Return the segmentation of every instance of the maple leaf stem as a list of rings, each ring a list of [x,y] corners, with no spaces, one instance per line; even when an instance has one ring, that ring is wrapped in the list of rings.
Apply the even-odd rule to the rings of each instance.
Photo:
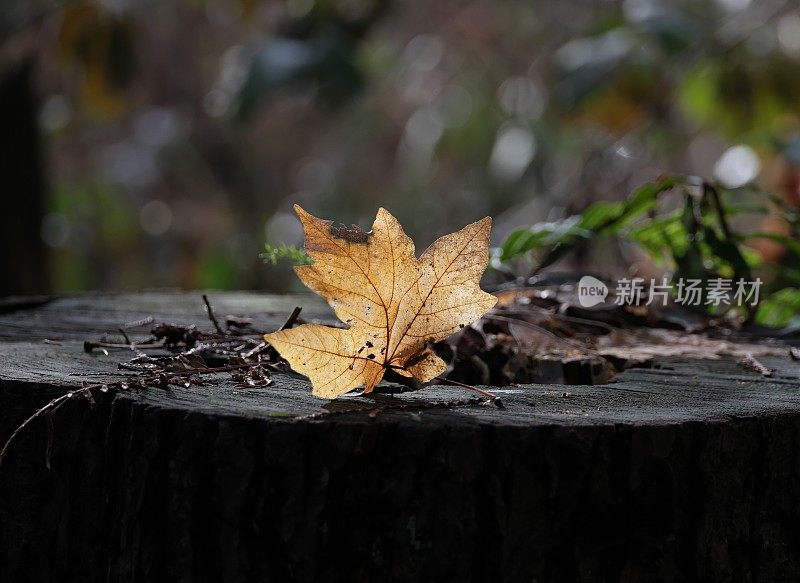
[[[443,377],[438,376],[433,379],[438,381],[467,389],[476,392],[490,400],[491,403],[501,410],[505,408],[499,397],[490,392],[468,384],[463,383]]]

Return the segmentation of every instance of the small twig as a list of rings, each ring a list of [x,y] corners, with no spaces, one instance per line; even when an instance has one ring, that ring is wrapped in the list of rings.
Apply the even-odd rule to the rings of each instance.
[[[59,407],[74,397],[84,392],[103,386],[104,385],[93,385],[76,390],[71,390],[63,395],[52,400],[36,411],[18,426],[8,438],[0,451],[0,467],[1,467],[10,446],[13,442],[24,429],[34,421],[44,414],[52,415]],[[49,452],[51,444],[51,438],[48,434],[48,450],[46,462],[49,470]]]
[[[195,369],[188,369],[185,371],[181,371],[172,374],[180,375],[193,374],[211,374],[219,372],[226,372],[234,370],[259,366],[264,366],[271,369],[274,363],[258,361],[258,362],[230,365],[203,369],[199,368]]]
[[[54,413],[54,409],[52,409],[47,412],[46,417],[48,429],[48,434],[45,461],[46,470],[51,470],[51,456],[54,440],[55,431],[53,417]]]
[[[771,377],[775,371],[767,367],[755,358],[751,353],[747,353],[736,362],[744,368],[761,374],[766,377]]]
[[[499,409],[503,409],[505,408],[500,398],[490,392],[468,384],[463,383],[443,377],[439,376],[432,379],[464,388],[476,392],[486,398]]]
[[[146,348],[151,349],[159,349],[164,348],[164,344],[151,344],[145,343],[133,344],[135,343],[126,344],[103,342],[99,342],[88,340],[84,341],[84,352],[91,353],[94,348],[98,348],[102,349],[107,348],[117,348],[129,350],[133,348],[140,349]]]
[[[217,332],[221,334],[225,334],[216,317],[213,310],[208,298],[206,294],[202,294],[202,298],[205,304],[207,313],[209,318]]]
[[[248,352],[242,353],[242,358],[247,359],[261,354],[265,350],[269,347],[269,344],[265,342],[261,342]]]
[[[286,330],[291,328],[296,322],[302,310],[302,307],[296,306],[282,326],[278,330]]]
[[[151,316],[147,316],[147,317],[124,324],[122,328],[128,329],[145,326],[153,323],[155,319]]]
[[[127,344],[132,345],[134,345],[133,344],[125,331],[123,327],[119,327],[118,330],[120,332],[124,339]]]
[[[80,377],[103,376],[123,376],[126,378],[130,378],[130,375],[123,373],[103,371],[104,372],[72,372],[67,374],[67,376],[74,377]],[[122,367],[122,362],[118,366]]]
[[[218,367],[194,368],[188,368],[184,370],[167,371],[171,377],[181,377],[195,375],[213,374],[261,366],[275,370],[275,363],[264,361],[258,361],[254,362],[228,365]],[[157,378],[158,374],[164,373],[160,370],[157,374],[137,378],[134,380],[148,382]],[[123,369],[135,371],[139,370],[126,363],[120,363],[118,366]]]

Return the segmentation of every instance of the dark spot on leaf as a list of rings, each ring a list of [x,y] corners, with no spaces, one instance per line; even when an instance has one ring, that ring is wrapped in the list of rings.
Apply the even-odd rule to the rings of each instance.
[[[383,354],[384,354],[386,350],[385,346],[384,348],[381,348],[380,353]]]
[[[366,347],[371,348],[374,346],[372,342],[371,341],[367,341],[366,343]]]
[[[466,326],[463,324],[459,324],[459,328],[462,329]]]
[[[342,224],[331,224],[329,231],[333,237],[344,240],[351,243],[364,244],[368,243],[372,233],[365,231],[356,225],[349,227]]]
[[[374,359],[376,355],[371,353],[367,355],[367,358],[370,359]]]

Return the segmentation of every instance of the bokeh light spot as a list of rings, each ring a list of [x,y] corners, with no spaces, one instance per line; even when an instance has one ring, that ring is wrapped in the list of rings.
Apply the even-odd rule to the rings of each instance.
[[[266,222],[265,229],[266,240],[274,244],[284,243],[288,245],[299,245],[303,240],[303,235],[302,228],[295,215],[285,212],[279,212],[274,215]]]
[[[534,134],[529,129],[509,125],[500,128],[493,148],[489,164],[490,171],[499,179],[511,181],[519,178],[530,163],[536,152],[536,142]]]
[[[738,188],[750,182],[756,178],[760,172],[761,166],[759,159],[754,150],[748,146],[744,145],[737,145],[726,150],[717,162],[714,169],[714,173],[717,179],[724,185],[730,188]]]
[[[71,225],[69,221],[63,214],[57,213],[49,213],[43,217],[41,224],[41,228],[40,232],[42,240],[50,247],[61,247],[68,241],[71,231]]]
[[[499,99],[501,107],[508,115],[531,119],[536,119],[542,115],[546,102],[546,95],[533,80],[527,77],[510,77],[499,88]]]
[[[45,131],[54,132],[61,130],[67,126],[72,116],[72,109],[68,100],[62,95],[54,95],[47,99],[42,106],[39,115],[39,121],[41,126]]]
[[[152,236],[160,236],[167,232],[172,224],[172,210],[166,203],[160,200],[154,200],[145,204],[140,211],[140,222],[143,229],[146,233]]]
[[[796,13],[783,16],[778,22],[777,29],[778,40],[782,49],[787,55],[796,57],[800,55],[800,17]]]
[[[717,2],[721,7],[730,12],[740,12],[748,8],[751,4],[751,0],[717,0]]]

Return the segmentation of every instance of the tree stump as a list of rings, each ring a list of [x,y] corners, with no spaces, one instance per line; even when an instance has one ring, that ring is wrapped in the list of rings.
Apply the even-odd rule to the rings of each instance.
[[[776,371],[770,379],[740,367],[732,360],[660,359],[653,368],[628,370],[602,386],[527,385],[494,389],[507,407],[429,407],[470,397],[457,387],[433,387],[403,395],[348,396],[330,403],[312,397],[307,382],[292,374],[276,374],[270,387],[241,389],[228,380],[208,387],[128,389],[94,402],[72,398],[56,415],[33,422],[12,442],[0,471],[0,582],[29,582],[450,581],[788,581],[800,579],[800,364],[785,356],[760,359]],[[82,343],[142,317],[207,326],[199,293],[144,293],[129,295],[84,295],[53,299],[6,301],[0,305],[0,438],[3,442],[23,420],[50,400],[85,384],[122,379],[118,365],[130,353],[84,353]],[[332,317],[316,298],[219,292],[210,296],[218,314],[250,314],[259,328],[276,329],[295,305],[303,305],[306,319]],[[400,401],[409,408],[375,414],[376,407]]]

